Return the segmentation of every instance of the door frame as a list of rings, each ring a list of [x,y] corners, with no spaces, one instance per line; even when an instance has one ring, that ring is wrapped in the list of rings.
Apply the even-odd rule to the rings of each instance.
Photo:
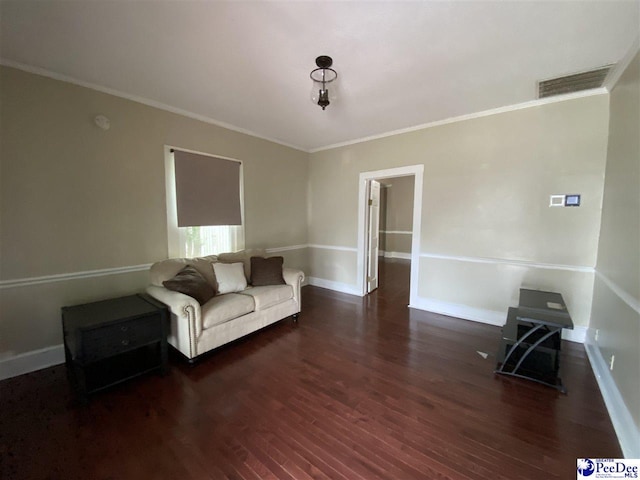
[[[412,238],[410,288],[410,298],[409,305],[417,305],[418,295],[419,259],[420,256],[423,182],[424,165],[420,164],[375,171],[361,172],[359,178],[358,211],[358,236],[357,259],[357,289],[363,297],[367,294],[366,275],[367,246],[368,210],[368,204],[367,200],[369,181],[395,177],[414,176],[414,192]]]
[[[372,259],[371,250],[373,237],[371,225],[373,205],[371,204],[374,182],[378,187],[378,204],[377,206],[378,212],[376,224],[377,224],[377,230],[375,233],[376,243],[376,255],[379,255],[380,231],[380,212],[381,206],[380,202],[382,185],[377,179],[367,179],[366,224],[365,223],[367,235],[365,249],[366,247],[365,282],[366,293],[368,294],[377,289],[379,284],[378,273],[379,269],[378,258]],[[373,263],[375,270],[375,277],[371,277],[371,267]],[[375,288],[371,288],[372,278],[375,278]]]

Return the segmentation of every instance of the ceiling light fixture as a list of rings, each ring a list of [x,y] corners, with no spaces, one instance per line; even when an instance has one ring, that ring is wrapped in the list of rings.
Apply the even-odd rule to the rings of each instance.
[[[335,90],[333,87],[330,94],[328,84],[336,80],[338,75],[336,71],[331,68],[333,61],[331,57],[327,56],[320,56],[316,58],[316,64],[318,68],[314,69],[310,74],[313,84],[311,95],[311,99],[313,103],[321,106],[323,111],[330,104],[330,100],[335,100]]]

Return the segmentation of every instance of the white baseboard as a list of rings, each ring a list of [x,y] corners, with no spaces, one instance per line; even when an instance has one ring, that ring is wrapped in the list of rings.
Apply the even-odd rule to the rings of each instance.
[[[472,307],[465,305],[446,302],[422,297],[418,297],[418,301],[410,305],[410,307],[431,312],[497,326],[502,326],[506,323],[507,312],[496,311]],[[571,330],[562,330],[562,339],[579,343],[584,343],[587,330],[587,327],[579,326]]]
[[[498,326],[503,326],[506,321],[506,312],[495,311],[491,310],[472,307],[465,305],[439,301],[439,300],[418,297],[418,301],[409,305],[409,307],[440,314],[477,322]],[[308,284],[311,285],[357,296],[362,296],[356,286],[315,277],[307,277]],[[584,343],[587,330],[588,327],[578,326],[571,330],[566,329],[562,331],[562,338],[565,340],[580,343]]]
[[[356,285],[348,284],[345,283],[332,281],[320,278],[308,276],[307,278],[309,286],[310,285],[328,289],[343,293],[359,296],[362,296]]]
[[[581,343],[584,344],[585,342],[588,328],[584,326],[574,326],[574,329],[572,330],[563,329],[562,334],[562,339],[565,340],[577,343]]]
[[[445,315],[492,325],[500,326],[504,325],[506,318],[506,312],[501,312],[484,309],[481,309],[460,304],[451,303],[423,297],[418,297],[417,301],[409,307]]]
[[[640,429],[636,426],[632,416],[611,374],[607,364],[603,357],[599,347],[595,343],[593,330],[589,328],[585,343],[585,349],[588,355],[591,365],[610,417],[624,456],[631,459],[636,458],[640,458]]]
[[[1,360],[0,361],[0,380],[13,377],[63,363],[65,362],[64,349],[63,344],[54,346],[21,354]]]

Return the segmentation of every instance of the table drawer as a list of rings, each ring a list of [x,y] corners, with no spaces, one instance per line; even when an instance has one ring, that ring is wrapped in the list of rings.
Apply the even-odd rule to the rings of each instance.
[[[160,315],[154,315],[145,317],[133,319],[82,331],[82,348],[83,352],[82,359],[86,362],[94,361],[109,357],[162,339],[162,327]]]

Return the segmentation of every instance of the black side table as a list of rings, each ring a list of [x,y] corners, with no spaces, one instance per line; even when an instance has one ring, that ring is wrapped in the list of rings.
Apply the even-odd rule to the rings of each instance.
[[[563,393],[567,392],[560,378],[561,333],[564,328],[573,329],[573,323],[561,294],[553,292],[520,289],[519,307],[509,308],[507,321],[502,330],[502,336],[495,373],[529,379],[555,388]]]
[[[82,404],[86,403],[90,394],[137,376],[155,370],[165,375],[167,367],[168,307],[144,293],[112,299],[62,308],[62,317],[66,363],[71,381]]]

